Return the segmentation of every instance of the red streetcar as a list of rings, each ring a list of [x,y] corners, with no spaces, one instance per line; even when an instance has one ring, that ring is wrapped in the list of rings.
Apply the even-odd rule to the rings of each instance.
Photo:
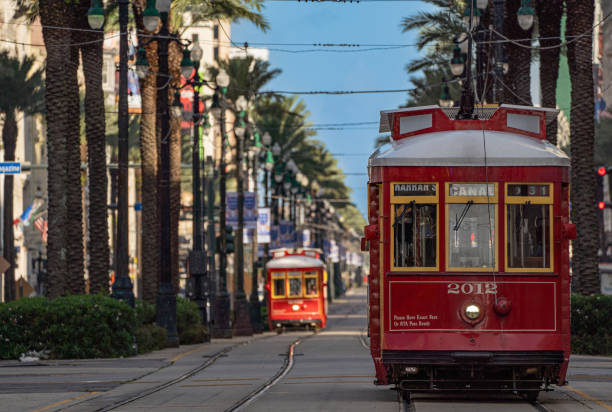
[[[391,132],[391,148],[376,151],[369,159],[368,207],[369,224],[365,229],[364,249],[370,247],[369,332],[378,385],[395,384],[404,395],[414,392],[472,390],[516,391],[532,401],[551,384],[564,385],[570,352],[570,298],[569,241],[575,238],[575,226],[569,222],[569,159],[564,153],[546,141],[546,123],[556,119],[557,110],[520,106],[504,105],[474,109],[479,120],[456,120],[458,108],[418,107],[381,112],[380,132]]]
[[[274,257],[266,264],[268,297],[267,301],[269,318],[269,326],[271,330],[276,330],[279,334],[287,327],[302,327],[311,328],[317,331],[326,326],[327,306],[327,274],[324,263],[320,257],[320,249],[279,249],[272,251]]]

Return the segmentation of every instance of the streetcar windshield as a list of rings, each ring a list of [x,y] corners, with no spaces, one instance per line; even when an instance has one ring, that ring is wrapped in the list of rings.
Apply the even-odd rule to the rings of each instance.
[[[486,204],[470,204],[449,204],[449,226],[449,259],[448,266],[454,268],[493,268],[495,264],[495,206]]]
[[[289,297],[302,297],[302,272],[288,272],[289,293]]]
[[[433,204],[418,204],[412,202],[407,204],[400,204],[394,205],[394,217],[393,229],[394,251],[394,267],[436,267],[436,237],[437,205]]]
[[[550,268],[550,205],[546,204],[512,204],[507,206],[507,251],[508,267],[513,268]]]
[[[273,277],[272,288],[273,286],[272,293],[273,297],[285,297],[286,294],[285,289],[285,273],[275,273],[274,272]]]

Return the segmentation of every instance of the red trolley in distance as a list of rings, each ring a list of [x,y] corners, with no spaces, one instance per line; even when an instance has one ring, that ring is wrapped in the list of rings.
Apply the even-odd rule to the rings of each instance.
[[[311,328],[316,331],[325,327],[327,315],[327,274],[324,263],[320,257],[320,249],[279,249],[272,251],[273,257],[266,265],[267,279],[266,289],[269,291],[267,300],[269,323],[270,329],[280,333],[288,327],[302,327]]]
[[[551,384],[564,385],[570,352],[570,298],[569,241],[575,238],[575,226],[569,222],[569,159],[564,153],[546,141],[546,123],[556,119],[557,110],[518,106],[503,105],[474,109],[479,120],[456,120],[458,108],[418,107],[381,112],[380,132],[391,132],[391,148],[377,150],[369,159],[368,210],[369,222],[362,245],[370,254],[369,305],[369,331],[377,384],[395,384],[404,395],[414,392],[483,390],[513,391],[533,400]]]

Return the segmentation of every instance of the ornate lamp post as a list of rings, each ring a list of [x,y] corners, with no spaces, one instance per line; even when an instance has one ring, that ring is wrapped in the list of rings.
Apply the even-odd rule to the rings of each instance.
[[[215,117],[219,119],[221,139],[221,145],[220,162],[219,166],[220,172],[219,192],[220,198],[220,213],[219,218],[220,230],[219,255],[219,293],[215,300],[215,308],[214,313],[215,319],[214,324],[213,337],[218,338],[232,338],[232,330],[230,312],[230,297],[227,287],[227,257],[226,218],[226,173],[225,154],[227,138],[225,127],[225,95],[230,82],[229,76],[224,70],[220,70],[216,78],[217,90],[214,96],[211,111]]]
[[[263,327],[261,315],[261,308],[258,291],[258,271],[259,267],[258,260],[258,251],[259,247],[258,242],[257,225],[256,225],[253,236],[252,249],[252,274],[251,293],[249,303],[251,322],[253,333],[263,333]],[[262,149],[262,145],[260,140],[259,131],[255,128],[254,135],[254,143],[250,150],[252,154],[252,171],[254,187],[255,201],[256,210],[258,205],[258,189],[257,185],[258,169],[258,161],[259,155]]]
[[[128,85],[128,44],[127,33],[129,5],[129,0],[118,0],[119,12],[120,45],[119,80],[118,147],[118,212],[115,248],[116,276],[112,288],[112,296],[117,299],[126,301],[130,306],[134,306],[133,286],[129,276],[129,236],[128,191],[128,154],[129,150],[128,143],[128,103],[127,99]],[[88,22],[93,30],[97,30],[102,28],[104,21],[104,12],[102,7],[101,0],[94,0],[88,12]]]
[[[202,84],[198,70],[202,54],[202,50],[197,43],[192,47],[191,56],[185,48],[183,62],[186,68],[193,59],[194,72],[186,77],[186,85],[193,86],[193,110],[192,171],[193,193],[194,204],[193,211],[193,245],[189,255],[189,270],[195,291],[194,298],[202,317],[203,325],[209,325],[208,313],[210,304],[208,300],[208,284],[209,277],[206,269],[207,259],[203,239],[202,198],[201,191],[200,150],[202,135],[202,128],[209,129],[208,118],[204,116],[205,122],[201,126],[200,105],[200,98],[199,94]],[[210,334],[206,335],[210,338]]]

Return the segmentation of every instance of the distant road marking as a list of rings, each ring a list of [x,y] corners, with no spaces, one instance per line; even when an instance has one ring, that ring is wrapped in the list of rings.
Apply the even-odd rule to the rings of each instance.
[[[89,392],[91,393],[86,393],[82,395],[68,399],[61,401],[55,403],[39,409],[37,409],[31,412],[40,412],[59,406],[69,402],[80,400],[94,395],[99,394],[99,392]]]
[[[572,387],[572,386],[567,385],[564,387],[578,394],[584,398],[592,401],[596,403],[604,408],[609,410],[612,411],[612,406],[609,405],[604,402],[589,395],[582,391]]]
[[[177,355],[168,362],[172,363],[172,364],[183,357],[202,350],[208,347],[209,346],[201,345],[203,346],[194,349],[190,351],[184,352]]]
[[[218,384],[197,384],[181,385],[181,387],[189,388],[200,387],[208,387],[229,386],[250,386],[253,384],[249,383],[220,383]]]
[[[263,378],[235,378],[229,379],[231,378],[227,378],[225,379],[192,379],[191,382],[209,382],[230,381],[249,381],[260,380]]]

